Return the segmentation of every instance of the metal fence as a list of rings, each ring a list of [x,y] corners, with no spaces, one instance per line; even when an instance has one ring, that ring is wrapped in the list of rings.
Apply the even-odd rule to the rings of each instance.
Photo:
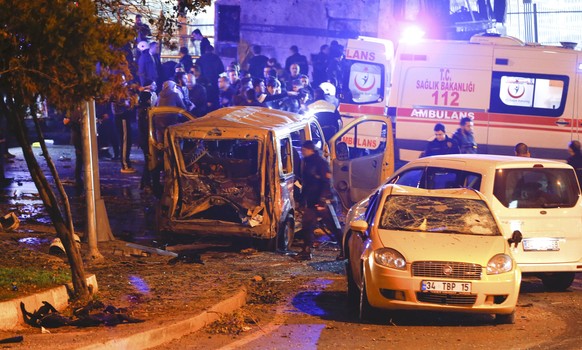
[[[507,29],[507,35],[516,37],[526,42],[535,42],[547,45],[560,45],[560,42],[575,42],[579,43],[578,50],[582,45],[582,2],[579,0],[562,0],[558,1],[554,0],[539,1],[525,0],[509,0],[507,3],[507,12],[505,25]]]

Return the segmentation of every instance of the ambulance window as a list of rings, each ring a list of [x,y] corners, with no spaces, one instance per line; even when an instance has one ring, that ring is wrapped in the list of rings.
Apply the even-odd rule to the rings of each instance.
[[[340,96],[341,101],[345,103],[358,104],[365,104],[381,102],[384,98],[384,65],[365,62],[357,62],[346,60],[346,66],[344,66],[344,72],[343,90]]]
[[[280,140],[280,147],[281,171],[283,175],[286,175],[293,172],[293,155],[292,151],[291,142],[289,138],[284,138]]]
[[[492,112],[558,117],[562,115],[564,111],[569,81],[569,76],[521,73],[499,72],[493,72],[491,101],[490,110]]]

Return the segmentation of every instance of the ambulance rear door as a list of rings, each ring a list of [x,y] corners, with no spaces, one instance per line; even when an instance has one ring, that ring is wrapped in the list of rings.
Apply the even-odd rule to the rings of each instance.
[[[392,41],[374,38],[364,37],[359,39],[349,39],[345,51],[345,58],[342,62],[343,79],[338,92],[340,103],[339,110],[346,125],[351,119],[366,115],[384,116],[390,89],[394,46]]]
[[[364,116],[354,120],[344,127],[329,140],[330,150],[330,162],[332,173],[333,186],[340,198],[344,209],[348,209],[355,203],[367,196],[374,189],[383,183],[394,171],[394,155],[392,126],[390,120],[384,117],[370,116]]]
[[[502,154],[513,154],[513,148],[516,143],[523,142],[529,146],[533,156],[540,158],[557,159],[564,159],[565,155],[564,150],[575,131],[579,128],[578,116],[573,109],[580,106],[576,96],[581,93],[577,89],[579,52],[558,47],[526,47],[496,46],[494,52],[491,91],[489,139],[489,153]]]
[[[443,123],[449,136],[453,134],[459,126],[460,118],[469,117],[474,119],[476,141],[479,145],[479,153],[486,153],[487,138],[489,97],[491,86],[492,45],[481,45],[458,41],[438,41],[428,40],[417,43],[400,43],[395,59],[395,67],[388,115],[395,119],[396,145],[400,160],[407,161],[417,158],[426,148],[427,143],[434,138],[433,130],[436,123]]]

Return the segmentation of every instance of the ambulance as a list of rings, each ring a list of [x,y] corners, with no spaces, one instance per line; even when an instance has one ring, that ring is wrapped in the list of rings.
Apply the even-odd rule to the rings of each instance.
[[[520,142],[527,143],[534,157],[561,160],[568,156],[566,149],[569,141],[579,138],[579,131],[582,126],[582,52],[566,47],[572,44],[562,47],[527,44],[515,38],[496,35],[482,34],[474,36],[468,41],[447,41],[429,40],[399,43],[396,54],[389,101],[388,115],[395,121],[397,158],[406,162],[418,157],[433,136],[433,128],[436,123],[444,123],[448,134],[452,134],[458,128],[461,117],[471,117],[474,122],[474,131],[479,153],[513,155],[514,146]]]
[[[366,115],[385,116],[390,90],[392,70],[392,65],[394,57],[394,47],[392,41],[369,37],[360,37],[356,39],[348,39],[342,63],[343,78],[338,93],[340,102],[339,109],[344,123],[350,119]]]

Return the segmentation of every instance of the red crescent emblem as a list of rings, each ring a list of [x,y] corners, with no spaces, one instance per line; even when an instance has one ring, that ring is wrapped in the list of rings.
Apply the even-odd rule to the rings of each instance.
[[[513,98],[516,98],[517,99],[521,97],[525,94],[525,88],[523,88],[520,94],[515,94],[517,95],[512,94],[510,88],[512,87],[508,87],[508,91],[507,91],[509,95]]]
[[[357,89],[364,92],[369,91],[375,86],[375,78],[373,75],[373,80],[370,86],[368,87],[362,87],[362,86],[358,84],[357,77],[359,76],[355,76],[354,79],[354,83]]]

